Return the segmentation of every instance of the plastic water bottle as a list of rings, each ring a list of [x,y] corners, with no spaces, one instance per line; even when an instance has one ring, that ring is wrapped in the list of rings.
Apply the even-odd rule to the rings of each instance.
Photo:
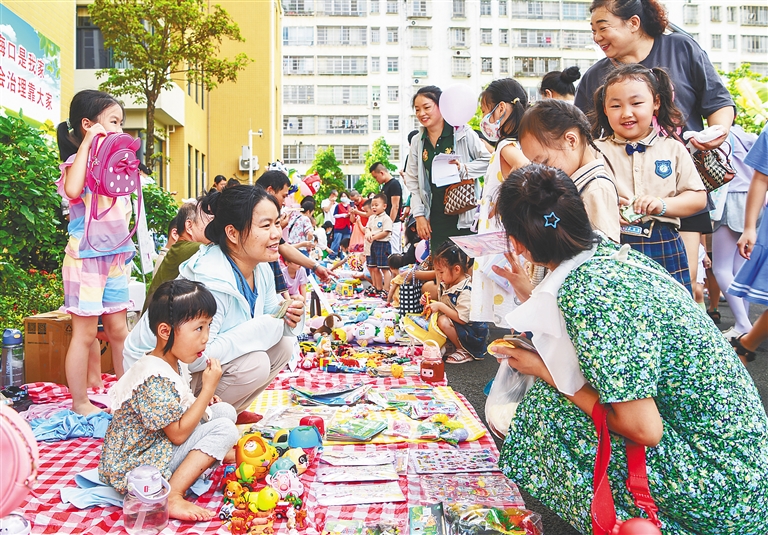
[[[169,518],[168,505],[168,496],[170,492],[170,485],[155,466],[142,465],[129,472],[127,476],[128,492],[125,497],[123,505],[123,518],[125,530],[131,535],[155,535],[159,533],[167,526]]]
[[[1,360],[2,370],[0,378],[3,388],[10,386],[21,386],[25,383],[24,372],[23,338],[20,331],[16,329],[5,329],[3,333],[2,354]]]

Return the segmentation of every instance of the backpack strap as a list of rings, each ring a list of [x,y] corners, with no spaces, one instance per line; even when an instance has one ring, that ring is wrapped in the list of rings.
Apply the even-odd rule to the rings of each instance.
[[[89,231],[90,224],[92,219],[99,220],[94,215],[98,209],[97,205],[98,197],[96,193],[92,191],[91,218],[86,213],[86,220],[84,232],[86,241],[90,248],[97,252],[104,253],[110,253],[123,246],[130,241],[137,230],[141,214],[142,200],[142,188],[140,183],[137,192],[137,207],[133,229],[129,232],[128,236],[118,244],[110,249],[103,250],[99,249],[92,244],[90,240]],[[117,199],[113,199],[110,209],[115,205]],[[110,210],[107,209],[100,215],[102,216]]]

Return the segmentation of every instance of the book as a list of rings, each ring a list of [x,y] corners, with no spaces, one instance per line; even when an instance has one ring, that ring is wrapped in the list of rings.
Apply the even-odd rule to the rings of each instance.
[[[370,440],[389,426],[386,421],[362,419],[363,418],[353,418],[345,421],[333,423],[326,433],[326,440],[331,441],[366,442]]]
[[[446,533],[444,522],[443,508],[441,503],[419,506],[414,506],[409,508],[409,526],[411,535],[443,535]]]

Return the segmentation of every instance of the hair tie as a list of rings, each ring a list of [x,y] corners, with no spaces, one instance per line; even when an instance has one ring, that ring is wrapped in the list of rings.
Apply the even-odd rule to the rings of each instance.
[[[515,98],[511,103],[511,105],[515,105],[520,102],[520,99],[519,98]]]
[[[66,124],[68,132],[70,133],[74,130],[73,129],[71,125],[70,120],[68,117],[66,120]]]

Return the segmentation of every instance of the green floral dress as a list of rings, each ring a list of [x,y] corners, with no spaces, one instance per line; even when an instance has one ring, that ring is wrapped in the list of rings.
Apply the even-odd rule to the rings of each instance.
[[[585,378],[599,393],[603,404],[653,397],[664,422],[663,438],[657,447],[646,449],[650,489],[660,510],[664,534],[764,534],[768,528],[768,419],[752,379],[723,336],[684,290],[667,279],[619,261],[593,258],[567,276],[557,298]],[[539,379],[521,402],[502,449],[500,467],[505,474],[585,534],[591,533],[590,509],[597,436],[590,418],[555,390]],[[626,457],[622,439],[613,434],[613,452],[609,472],[619,520],[640,515],[625,487]],[[632,250],[630,260],[660,270],[659,264]],[[618,247],[602,242],[595,257],[611,255]]]

